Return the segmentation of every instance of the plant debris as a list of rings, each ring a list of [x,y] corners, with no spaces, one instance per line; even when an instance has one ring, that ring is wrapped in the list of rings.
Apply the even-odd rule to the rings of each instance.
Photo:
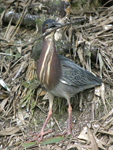
[[[48,1],[44,2],[30,1],[27,2],[22,0],[17,2],[13,0],[9,1],[1,2],[0,10],[2,10],[1,15],[0,32],[0,117],[0,149],[8,148],[9,149],[24,149],[23,144],[32,137],[28,132],[39,132],[45,118],[45,114],[47,110],[48,103],[47,98],[46,91],[41,87],[36,74],[36,66],[41,50],[41,45],[40,41],[43,36],[41,30],[42,22],[48,18],[56,19],[63,24],[62,28],[58,29],[56,36],[57,40],[56,45],[59,54],[64,55],[79,65],[101,78],[103,82],[102,86],[95,89],[95,95],[92,89],[79,94],[73,98],[71,102],[74,109],[72,120],[72,130],[73,136],[59,143],[60,138],[52,138],[56,133],[66,129],[66,123],[67,113],[65,110],[67,107],[65,101],[60,98],[55,98],[53,108],[54,112],[54,116],[47,125],[47,128],[52,128],[53,132],[45,136],[44,137],[44,142],[48,145],[41,145],[34,142],[29,144],[24,148],[33,149],[37,148],[40,149],[75,149],[94,150],[103,149],[109,150],[113,148],[113,80],[113,6],[107,7],[95,7],[96,4],[90,6],[89,2],[87,2],[82,5],[75,7],[75,1],[72,6],[68,0],[68,5],[66,5],[66,1],[61,3],[53,3]],[[33,26],[27,20],[29,17],[34,19]],[[11,16],[7,19],[7,12],[12,12]],[[79,108],[77,108],[76,103],[80,100]],[[55,12],[51,7],[52,5],[56,7]],[[63,13],[60,12],[58,16],[56,12],[60,11],[61,9]],[[33,49],[35,49],[35,54],[33,54]],[[61,5],[66,7],[58,7]],[[54,16],[50,13],[53,12]],[[37,18],[35,21],[34,16]],[[36,5],[38,7],[32,7]],[[46,94],[46,98],[43,98]],[[79,6],[79,10],[77,10]]]

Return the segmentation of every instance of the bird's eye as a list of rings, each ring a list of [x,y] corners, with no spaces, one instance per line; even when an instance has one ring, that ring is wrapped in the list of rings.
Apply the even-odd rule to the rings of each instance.
[[[48,27],[48,24],[46,24],[46,27]]]

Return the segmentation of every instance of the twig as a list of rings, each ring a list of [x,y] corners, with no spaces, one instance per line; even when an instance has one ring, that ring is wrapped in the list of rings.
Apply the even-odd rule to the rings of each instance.
[[[67,23],[63,25],[56,27],[53,29],[50,30],[52,31],[49,31],[45,33],[44,33],[30,42],[23,45],[22,48],[23,48],[31,44],[40,39],[54,31],[56,31],[58,29],[62,28],[66,26],[80,22],[84,21],[85,19],[86,18],[82,18],[78,20],[78,18],[76,21]],[[80,26],[76,28],[81,28],[81,26]],[[89,25],[89,24],[88,23],[88,25]]]

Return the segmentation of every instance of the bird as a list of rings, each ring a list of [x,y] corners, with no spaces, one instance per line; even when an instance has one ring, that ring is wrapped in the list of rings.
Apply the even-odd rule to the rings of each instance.
[[[54,38],[55,30],[53,32],[52,28],[53,30],[56,27],[61,26],[61,24],[56,22],[54,19],[47,19],[47,20],[43,22],[42,28],[42,32],[45,36],[43,37],[42,44],[41,54],[40,55],[37,66],[37,76],[42,86],[46,89],[48,93],[49,103],[49,109],[47,117],[42,127],[42,128],[35,138],[31,140],[33,141],[38,139],[38,142],[40,142],[45,134],[46,134],[53,131],[52,130],[46,131],[44,131],[46,125],[52,114],[52,108],[54,96],[61,97],[66,99],[68,104],[68,126],[66,132],[62,134],[67,134],[67,136],[71,134],[71,122],[72,108],[70,102],[71,97],[72,97],[76,94],[86,89],[92,88],[96,86],[98,86],[102,84],[102,80],[95,76],[93,74],[79,66],[69,59],[61,55],[58,55],[56,50]],[[52,33],[46,34],[45,33],[52,30]]]

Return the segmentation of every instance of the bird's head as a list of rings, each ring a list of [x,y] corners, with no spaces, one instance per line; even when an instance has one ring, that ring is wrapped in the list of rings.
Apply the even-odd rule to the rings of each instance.
[[[55,27],[60,26],[58,25],[63,25],[54,21],[56,20],[51,19],[47,19],[47,20],[43,22],[42,29],[42,33],[46,33],[44,32],[49,31]]]

